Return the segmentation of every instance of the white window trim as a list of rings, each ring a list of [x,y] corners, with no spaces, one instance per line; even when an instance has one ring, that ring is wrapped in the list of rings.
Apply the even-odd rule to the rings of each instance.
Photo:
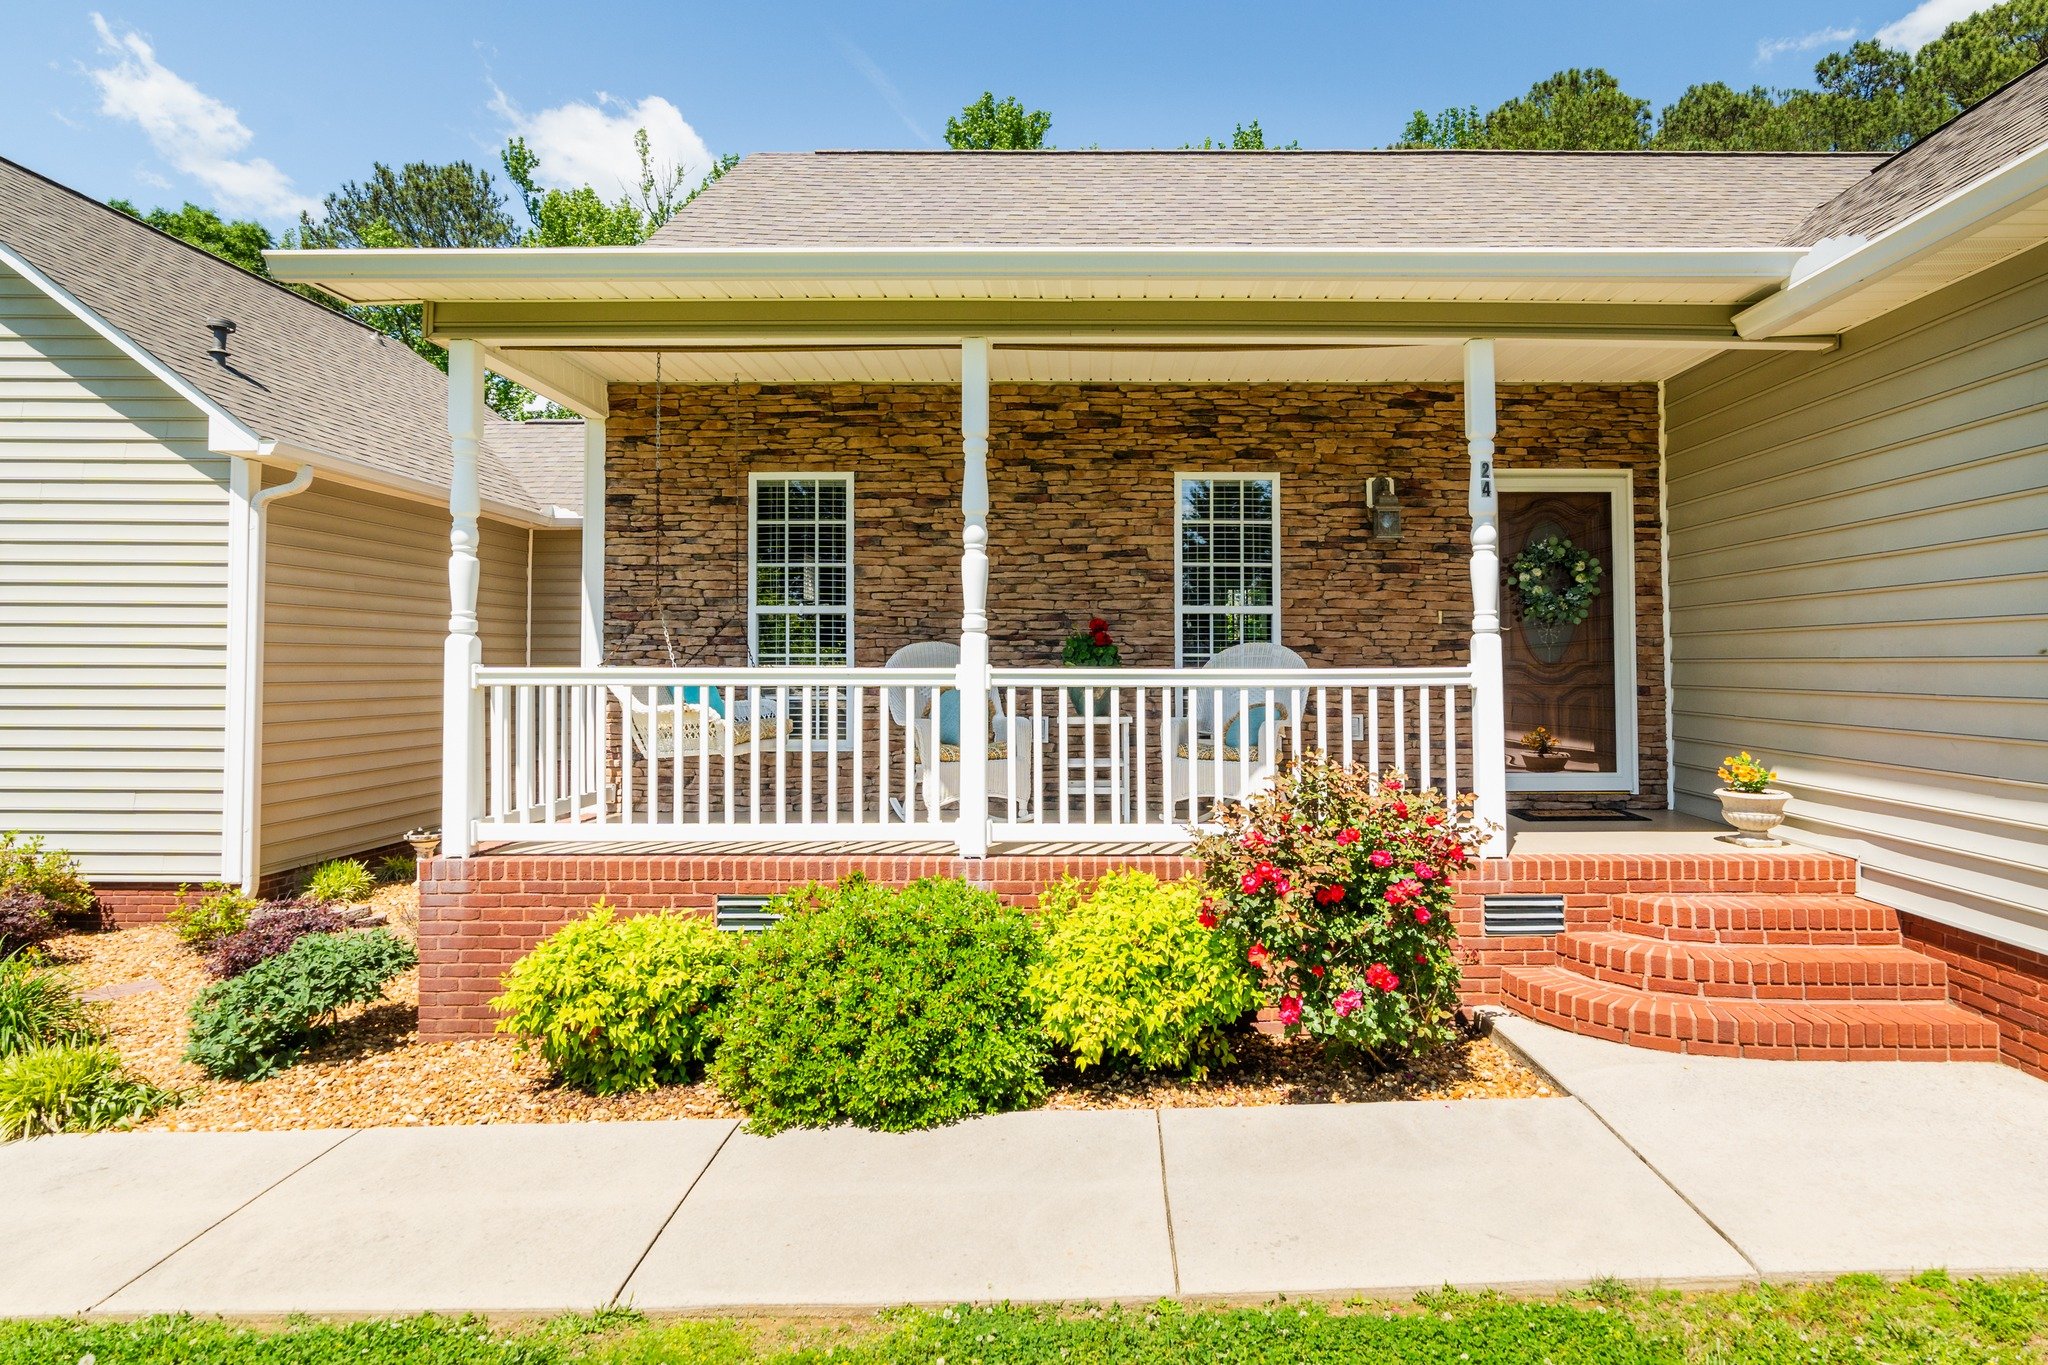
[[[844,483],[847,491],[847,603],[843,611],[846,619],[847,667],[856,661],[857,587],[856,521],[857,513],[855,477],[851,472],[792,470],[750,472],[748,487],[747,530],[747,635],[750,667],[759,659],[758,636],[759,617],[757,548],[758,522],[758,488],[763,480],[785,481],[803,479]]]
[[[1614,549],[1609,588],[1614,594],[1616,771],[1540,774],[1508,770],[1507,789],[1512,792],[1640,793],[1639,721],[1637,691],[1636,576],[1633,473],[1630,469],[1500,469],[1497,476],[1500,492],[1594,492],[1608,495]],[[1504,603],[1502,630],[1519,629]]]
[[[1184,487],[1189,481],[1242,480],[1267,480],[1273,487],[1272,558],[1273,575],[1272,638],[1275,644],[1284,644],[1282,607],[1284,602],[1281,524],[1284,513],[1282,479],[1278,470],[1231,470],[1209,471],[1176,471],[1172,517],[1174,556],[1173,584],[1174,616],[1174,654],[1176,667],[1184,667],[1183,648],[1185,607],[1183,601],[1182,521],[1180,514],[1184,504]],[[1202,614],[1215,615],[1214,609],[1202,609]]]

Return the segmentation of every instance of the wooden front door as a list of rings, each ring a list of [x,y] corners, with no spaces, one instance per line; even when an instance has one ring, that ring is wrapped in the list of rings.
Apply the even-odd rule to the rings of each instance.
[[[1503,491],[1499,495],[1503,567],[1511,563],[1530,543],[1558,534],[1597,556],[1604,571],[1600,591],[1586,620],[1578,626],[1553,662],[1542,657],[1513,606],[1513,593],[1503,591],[1503,626],[1506,740],[1510,772],[1522,771],[1523,735],[1542,725],[1570,755],[1565,773],[1620,773],[1621,760],[1616,708],[1615,592],[1627,589],[1628,573],[1617,574],[1611,497],[1598,491]],[[1630,775],[1621,775],[1616,788],[1627,787]]]

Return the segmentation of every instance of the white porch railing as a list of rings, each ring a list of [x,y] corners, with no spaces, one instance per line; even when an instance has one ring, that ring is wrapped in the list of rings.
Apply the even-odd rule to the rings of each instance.
[[[1464,668],[1296,671],[995,669],[989,675],[989,716],[978,747],[960,718],[961,676],[952,669],[582,669],[484,668],[475,673],[474,702],[482,716],[484,762],[473,804],[477,841],[669,842],[732,846],[910,840],[994,843],[1178,842],[1215,810],[1297,756],[1318,751],[1452,792],[1473,786],[1472,677]],[[979,760],[989,801],[963,825],[961,797]]]

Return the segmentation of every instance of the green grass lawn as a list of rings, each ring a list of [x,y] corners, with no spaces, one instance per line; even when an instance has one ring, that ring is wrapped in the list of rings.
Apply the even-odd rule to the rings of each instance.
[[[735,1365],[758,1361],[1012,1365],[1025,1362],[1216,1362],[1220,1365],[1296,1362],[1621,1363],[1648,1362],[1775,1363],[1896,1362],[1901,1365],[2048,1360],[2048,1279],[1958,1280],[1932,1272],[1901,1284],[1857,1275],[1821,1285],[1684,1295],[1599,1286],[1551,1302],[1443,1292],[1408,1303],[1278,1304],[1256,1309],[1200,1309],[1164,1304],[1148,1308],[903,1310],[859,1321],[686,1321],[654,1324],[622,1311],[502,1330],[477,1321],[425,1318],[256,1330],[188,1319],[157,1319],[137,1324],[0,1322],[0,1365],[143,1365],[156,1362],[205,1362],[209,1365],[553,1365],[560,1363]]]

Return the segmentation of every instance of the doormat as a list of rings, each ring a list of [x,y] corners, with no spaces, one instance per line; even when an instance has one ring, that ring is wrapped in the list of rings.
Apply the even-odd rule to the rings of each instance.
[[[1539,810],[1527,807],[1510,809],[1510,814],[1519,819],[1535,823],[1554,822],[1594,822],[1649,823],[1649,817],[1630,809],[1617,805],[1605,805],[1588,809],[1572,810]]]

